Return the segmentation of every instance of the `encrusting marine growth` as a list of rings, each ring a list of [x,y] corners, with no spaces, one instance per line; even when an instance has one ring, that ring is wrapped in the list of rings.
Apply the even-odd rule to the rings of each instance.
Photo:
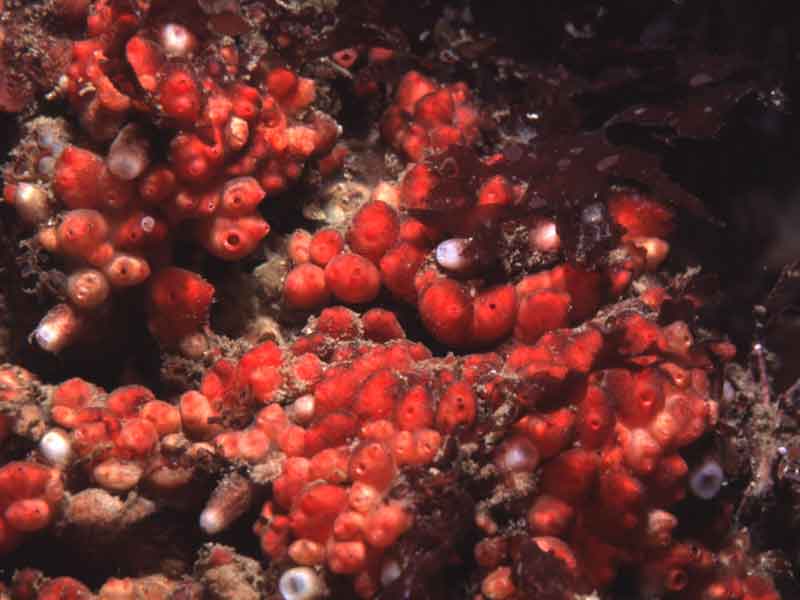
[[[0,546],[8,553],[29,533],[52,525],[63,502],[62,474],[77,467],[86,471],[90,484],[111,494],[145,488],[154,500],[190,484],[205,455],[212,455],[247,474],[224,476],[199,516],[199,526],[211,536],[225,530],[251,508],[254,487],[269,485],[272,491],[254,526],[264,554],[274,562],[326,568],[333,573],[349,575],[358,596],[369,599],[393,582],[406,566],[391,550],[404,535],[411,535],[426,498],[407,481],[448,473],[467,461],[485,465],[478,476],[492,492],[475,504],[474,521],[484,537],[475,547],[475,557],[485,574],[481,586],[485,598],[514,598],[514,539],[526,533],[543,551],[555,553],[567,575],[583,586],[605,588],[623,566],[636,567],[646,589],[711,598],[709,590],[762,585],[730,566],[723,568],[701,544],[674,538],[677,519],[668,510],[688,493],[689,466],[679,452],[714,426],[718,408],[711,398],[708,374],[716,361],[731,357],[727,345],[696,345],[686,324],[678,321],[663,327],[636,311],[574,329],[554,329],[530,344],[517,344],[504,351],[436,359],[423,345],[408,341],[391,314],[376,308],[360,317],[343,307],[325,308],[308,332],[283,349],[272,341],[256,346],[236,360],[220,359],[208,370],[198,390],[184,393],[176,406],[156,398],[146,387],[125,386],[108,393],[79,378],[47,387],[15,367],[3,369],[9,416],[39,408],[52,427],[26,433],[41,440],[32,461],[7,464],[0,472],[4,534]],[[522,529],[491,517],[498,506],[530,498],[522,515],[527,525]],[[18,431],[22,424],[11,416],[5,428]],[[447,449],[453,441],[462,446],[454,455]],[[308,577],[307,571],[292,571],[292,577]],[[597,367],[598,362],[619,364],[613,368]]]
[[[72,60],[58,84],[93,146],[110,143],[105,157],[71,141],[49,121],[34,129],[39,155],[24,159],[35,166],[33,172],[6,170],[4,197],[31,226],[38,228],[37,240],[45,250],[63,258],[68,267],[67,302],[46,316],[33,335],[43,349],[58,353],[80,337],[81,326],[109,299],[110,293],[146,283],[153,273],[170,266],[172,241],[189,237],[219,259],[234,261],[251,254],[271,228],[258,211],[259,203],[286,190],[301,174],[307,160],[329,158],[339,134],[339,126],[329,115],[308,108],[315,98],[315,83],[265,58],[248,86],[236,78],[242,66],[235,46],[211,39],[204,48],[189,27],[168,20],[154,28],[145,20],[146,8],[136,8],[123,2],[97,2],[87,20],[87,38],[73,43]],[[152,150],[156,132],[170,137],[165,158],[159,161]],[[48,202],[46,188],[51,188],[59,207]],[[149,116],[156,130],[137,123]],[[190,8],[176,9],[176,19]]]
[[[562,124],[529,137],[521,125],[508,135],[508,110],[491,109],[483,89],[421,59],[385,32],[351,44],[330,42],[339,22],[315,2],[293,12],[284,2],[99,0],[54,0],[42,11],[71,31],[70,48],[48,101],[61,100],[69,120],[39,116],[25,121],[20,142],[3,171],[3,210],[15,215],[26,262],[45,255],[53,270],[31,267],[52,306],[27,335],[48,360],[83,351],[85,342],[112,341],[101,323],[139,313],[162,356],[162,382],[127,371],[109,391],[83,377],[38,375],[33,361],[0,364],[0,556],[12,559],[49,536],[75,546],[146,542],[159,567],[124,566],[98,587],[56,571],[20,568],[0,588],[0,600],[269,599],[277,600],[435,598],[490,600],[612,598],[621,581],[645,598],[700,600],[780,600],[768,570],[728,506],[701,530],[686,515],[686,499],[714,503],[726,481],[725,464],[710,448],[721,418],[722,370],[737,357],[734,344],[703,326],[699,316],[708,301],[702,292],[664,271],[684,212],[700,212],[647,154],[613,145],[602,131],[583,132]],[[367,142],[352,143],[347,125],[354,101],[370,121]],[[174,559],[171,535],[193,545],[191,559]],[[247,324],[234,336],[218,324],[233,314]],[[452,568],[462,574],[447,592],[437,592]],[[178,522],[150,540],[149,532],[172,519]],[[565,68],[539,86],[569,80]]]

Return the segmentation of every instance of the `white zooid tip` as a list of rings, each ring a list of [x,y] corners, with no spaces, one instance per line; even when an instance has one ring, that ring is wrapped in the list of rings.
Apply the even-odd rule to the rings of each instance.
[[[188,29],[182,25],[175,23],[167,23],[161,28],[160,35],[160,42],[162,47],[168,55],[177,56],[184,56],[189,54],[194,50],[196,43],[196,39],[193,33]]]
[[[283,600],[314,600],[321,597],[325,590],[323,583],[319,575],[312,568],[306,567],[294,567],[284,572],[280,578],[278,584],[279,590]]]
[[[106,162],[109,170],[117,177],[126,181],[130,181],[141,175],[147,168],[150,162],[149,155],[149,142],[137,125],[131,123],[122,128],[110,146]]]
[[[36,224],[44,222],[51,216],[51,212],[46,191],[41,186],[25,182],[17,183],[14,200],[14,204],[18,214],[23,221],[30,224]]]
[[[59,429],[52,429],[45,434],[41,439],[39,443],[39,449],[41,453],[47,461],[54,465],[61,466],[68,464],[72,456],[72,449],[70,437],[67,433]]]
[[[560,238],[558,234],[556,224],[552,220],[546,219],[539,222],[532,227],[530,231],[530,241],[533,248],[542,252],[556,252],[560,247]]]
[[[208,535],[214,535],[220,532],[225,528],[226,524],[221,511],[212,507],[203,510],[200,515],[199,520],[200,528]]]
[[[389,558],[383,562],[380,574],[380,582],[383,587],[387,587],[402,575],[402,570],[399,562],[394,558]]]
[[[452,238],[442,242],[436,247],[435,254],[437,263],[443,268],[447,270],[457,272],[466,270],[471,267],[473,262],[469,257],[467,253],[468,240],[464,238]]]
[[[57,342],[59,335],[58,329],[54,324],[47,322],[40,324],[36,329],[34,334],[37,342],[42,349],[46,351],[53,352],[57,351]]]

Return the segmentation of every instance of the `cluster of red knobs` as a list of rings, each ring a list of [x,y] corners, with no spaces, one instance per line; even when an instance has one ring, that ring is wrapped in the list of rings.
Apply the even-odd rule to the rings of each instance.
[[[724,537],[732,516],[724,513],[703,532],[684,531],[677,512],[689,496],[712,502],[725,477],[717,462],[690,452],[713,432],[719,419],[719,369],[736,355],[725,338],[698,335],[695,323],[662,309],[678,303],[698,310],[704,299],[673,287],[662,272],[677,217],[669,198],[614,184],[576,219],[609,227],[609,241],[591,263],[568,257],[563,216],[529,203],[529,185],[503,153],[481,154],[481,102],[464,83],[439,83],[419,70],[404,69],[375,128],[374,142],[405,166],[397,177],[363,184],[370,194],[321,226],[294,229],[278,240],[266,219],[271,203],[286,203],[311,170],[320,181],[345,177],[347,131],[318,106],[319,85],[271,51],[242,50],[231,37],[199,30],[185,8],[152,7],[145,1],[54,2],[86,20],[57,88],[79,133],[38,121],[27,130],[37,149],[6,169],[3,196],[40,250],[49,254],[65,277],[59,299],[30,336],[42,352],[58,355],[78,349],[95,322],[126,294],[142,294],[149,333],[165,353],[182,353],[197,375],[193,385],[157,393],[137,382],[108,391],[81,377],[51,384],[21,366],[0,365],[0,447],[15,447],[17,458],[0,465],[0,556],[10,557],[30,544],[66,531],[118,527],[124,507],[146,498],[148,517],[205,484],[207,491],[194,526],[209,541],[250,518],[263,563],[216,543],[200,550],[192,574],[124,573],[94,591],[76,579],[31,569],[18,569],[0,595],[14,600],[248,598],[303,600],[328,597],[395,598],[417,568],[415,548],[440,518],[433,490],[458,489],[469,498],[467,533],[446,532],[460,543],[442,546],[441,568],[470,564],[470,575],[455,584],[472,600],[529,599],[533,565],[544,561],[564,600],[606,593],[623,576],[633,578],[642,597],[708,600],[780,600],[770,579],[750,557],[746,536]],[[213,273],[197,273],[179,255],[187,248],[207,261],[263,261],[270,251],[281,254],[284,265],[270,318],[292,317],[278,335],[221,344],[210,329],[217,290]],[[333,54],[336,66],[394,64],[394,51],[378,46]],[[236,593],[217,583],[221,573],[249,582]],[[356,95],[375,96],[378,82],[356,78]],[[201,350],[186,351],[201,337]]]

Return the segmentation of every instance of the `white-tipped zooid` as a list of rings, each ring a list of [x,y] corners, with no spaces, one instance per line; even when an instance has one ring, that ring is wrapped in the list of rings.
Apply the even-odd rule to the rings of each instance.
[[[314,600],[322,597],[324,593],[325,589],[322,579],[315,570],[309,567],[294,567],[284,572],[279,579],[278,586],[283,600]]]

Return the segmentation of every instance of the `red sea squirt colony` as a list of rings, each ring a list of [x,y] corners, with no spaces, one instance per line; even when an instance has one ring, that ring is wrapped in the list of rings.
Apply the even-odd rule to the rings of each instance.
[[[0,466],[0,555],[10,556],[34,537],[91,521],[94,527],[119,527],[123,496],[131,507],[142,496],[148,517],[203,482],[210,484],[195,520],[201,535],[216,537],[258,511],[252,529],[270,573],[256,577],[245,597],[291,600],[331,597],[332,588],[365,599],[403,597],[421,562],[436,570],[466,559],[447,540],[435,538],[433,523],[455,538],[470,528],[471,581],[459,582],[474,600],[524,600],[545,575],[554,579],[559,600],[611,589],[620,574],[631,574],[645,596],[710,600],[779,600],[771,582],[749,558],[744,537],[714,548],[683,534],[676,511],[692,485],[685,451],[715,428],[719,411],[714,384],[718,368],[736,354],[730,342],[700,342],[691,324],[661,309],[674,298],[698,308],[703,299],[671,290],[657,275],[669,252],[676,211],[665,199],[637,189],[609,185],[605,195],[571,216],[602,239],[589,261],[567,246],[563,213],[533,201],[532,185],[503,153],[479,156],[480,104],[465,83],[441,85],[418,70],[405,70],[378,127],[384,143],[409,162],[397,180],[374,184],[369,198],[337,222],[289,234],[284,250],[291,265],[281,282],[280,309],[309,318],[306,327],[279,340],[209,351],[197,387],[161,398],[142,384],[107,390],[78,377],[50,386],[19,366],[0,365],[0,444],[20,438],[31,444],[25,457]],[[188,241],[223,261],[239,261],[257,250],[270,229],[260,206],[288,189],[312,159],[327,173],[342,160],[337,121],[313,107],[316,84],[268,55],[246,73],[235,44],[202,35],[181,7],[151,19],[149,3],[96,1],[87,17],[87,38],[77,41],[59,87],[86,137],[79,143],[40,135],[37,177],[7,173],[4,195],[44,249],[62,261],[67,274],[64,302],[53,307],[32,334],[41,349],[58,354],[80,338],[83,330],[125,288],[146,285],[148,329],[163,348],[169,351],[208,326],[215,285],[172,261],[173,242]],[[201,597],[204,585],[226,599],[210,581],[219,570],[245,573],[262,568],[225,545],[205,546],[190,578],[162,574],[108,579],[96,596],[80,581],[17,570],[8,593],[12,599]],[[398,316],[405,309],[416,315],[433,342],[451,353],[441,356],[407,337]],[[348,49],[332,56],[341,69],[355,64],[358,52]],[[392,51],[375,47],[369,56],[391,61]],[[154,149],[158,132],[168,145],[161,159]],[[453,507],[436,507],[458,489]],[[449,512],[467,519],[442,526]]]
[[[519,279],[516,284],[487,281],[484,243],[480,238],[488,223],[500,227],[513,213],[528,212],[525,182],[506,174],[505,160],[501,154],[477,160],[467,148],[478,134],[478,114],[465,85],[441,86],[413,70],[400,80],[394,104],[386,111],[380,127],[385,140],[413,162],[397,185],[382,182],[373,189],[372,198],[358,209],[345,231],[325,228],[312,235],[300,230],[290,240],[290,257],[296,265],[287,277],[284,290],[286,306],[306,312],[334,300],[358,306],[376,299],[383,285],[396,299],[416,306],[427,329],[439,341],[451,348],[485,348],[511,337],[519,342],[535,342],[545,331],[584,321],[606,300],[617,297],[642,273],[656,271],[667,256],[670,247],[665,239],[672,229],[672,209],[636,191],[611,190],[607,206],[589,206],[583,216],[591,221],[593,211],[610,213],[611,221],[624,232],[616,246],[609,249],[605,270],[595,271],[573,263],[556,264],[562,245],[554,218],[535,213],[516,222],[524,231],[524,251],[544,256],[553,267]],[[467,177],[477,188],[459,189],[458,179]],[[476,182],[468,168],[487,173]]]
[[[235,262],[252,253],[271,228],[257,210],[260,203],[286,190],[300,176],[307,160],[328,157],[339,135],[339,126],[329,115],[308,108],[315,98],[315,83],[267,60],[246,85],[243,81],[237,47],[211,39],[205,46],[189,26],[167,20],[155,26],[147,21],[147,2],[138,8],[117,2],[96,2],[87,20],[87,39],[74,42],[71,61],[59,84],[93,147],[108,147],[105,157],[84,146],[53,139],[53,133],[41,132],[39,165],[46,165],[35,182],[19,180],[9,171],[3,195],[37,231],[41,246],[68,264],[67,302],[54,307],[34,333],[43,349],[58,353],[79,337],[82,323],[107,302],[111,293],[149,282],[152,273],[170,266],[172,240],[189,237],[215,257]],[[154,160],[151,146],[155,135],[137,122],[148,116],[170,141],[165,163]],[[48,205],[45,188],[50,186],[58,207]],[[188,10],[177,8],[175,18],[185,17]],[[170,285],[163,273],[160,284]]]
[[[483,598],[516,598],[513,548],[520,531],[505,534],[491,515],[501,490],[527,500],[525,534],[543,551],[555,554],[568,575],[601,590],[610,584],[621,567],[637,567],[646,590],[715,599],[714,592],[768,584],[742,575],[735,564],[721,568],[702,545],[672,537],[678,520],[668,509],[686,495],[688,466],[678,452],[714,425],[717,407],[708,394],[712,354],[696,345],[682,321],[662,327],[636,313],[623,314],[610,323],[549,331],[537,341],[497,352],[435,359],[423,345],[408,341],[392,314],[376,308],[360,317],[342,306],[324,309],[305,334],[283,349],[271,341],[255,347],[236,360],[221,359],[208,370],[198,390],[184,393],[176,406],[158,399],[143,386],[126,386],[107,393],[80,378],[44,387],[30,375],[14,367],[4,367],[5,403],[16,407],[20,421],[25,407],[47,411],[39,418],[54,426],[42,434],[33,460],[8,464],[0,470],[3,512],[1,546],[8,553],[30,532],[49,526],[63,501],[62,472],[82,468],[97,492],[119,493],[144,485],[157,497],[188,485],[196,468],[190,459],[208,452],[233,465],[249,466],[250,478],[235,474],[224,477],[199,516],[200,528],[213,535],[227,528],[249,508],[255,486],[271,483],[271,493],[254,528],[265,556],[280,564],[295,563],[286,576],[312,578],[303,585],[319,585],[317,570],[297,571],[300,567],[325,567],[328,572],[350,576],[358,597],[372,598],[399,576],[405,566],[391,549],[413,528],[424,497],[406,486],[407,477],[446,465],[443,453],[450,442],[470,445],[511,415],[497,444],[481,445],[495,490],[476,505],[474,519],[484,537],[475,547],[475,558],[485,573],[481,587]],[[597,368],[600,357],[616,357],[619,368]],[[47,400],[30,406],[35,387]],[[538,486],[532,486],[534,471],[540,474]]]

